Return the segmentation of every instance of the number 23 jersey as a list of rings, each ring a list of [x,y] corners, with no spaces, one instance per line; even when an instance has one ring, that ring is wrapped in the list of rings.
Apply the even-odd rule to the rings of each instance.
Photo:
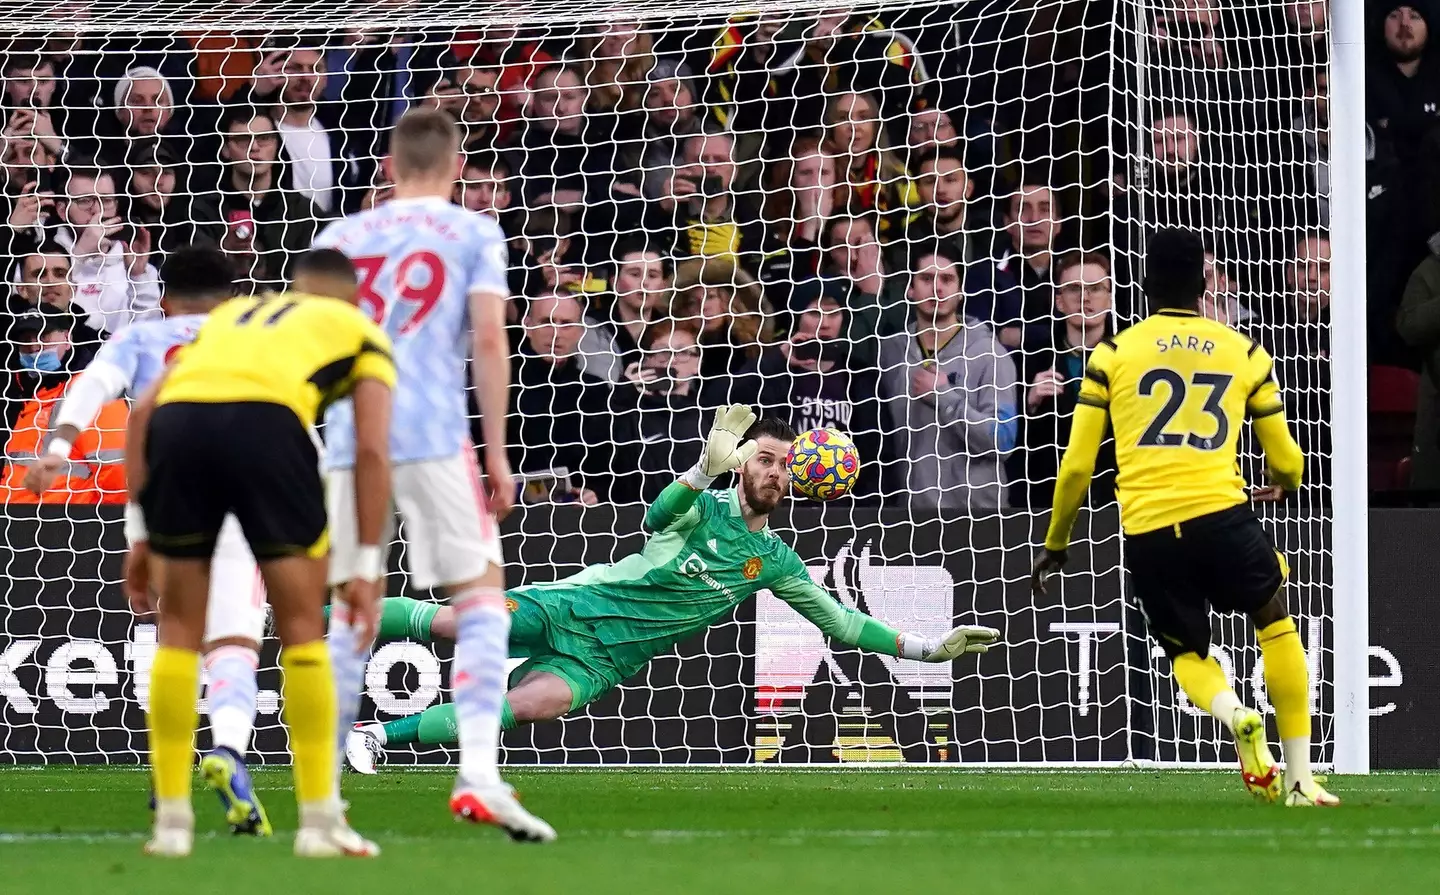
[[[455,456],[470,441],[465,390],[465,365],[470,354],[469,294],[482,291],[508,297],[507,246],[497,222],[438,198],[398,199],[331,223],[315,241],[315,246],[338,249],[353,261],[360,285],[358,306],[385,329],[393,343],[398,382],[395,390],[391,434],[392,461],[401,463]],[[354,462],[353,411],[348,401],[332,407],[326,418],[326,469],[351,468]]]
[[[1116,444],[1117,492],[1125,532],[1138,535],[1244,503],[1248,498],[1237,460],[1237,443],[1243,421],[1284,411],[1270,356],[1257,342],[1225,325],[1188,311],[1165,309],[1099,344],[1090,356],[1078,401],[1108,409]]]

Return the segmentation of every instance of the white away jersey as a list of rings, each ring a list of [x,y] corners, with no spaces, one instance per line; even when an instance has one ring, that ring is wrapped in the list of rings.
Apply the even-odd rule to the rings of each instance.
[[[124,391],[132,397],[139,397],[164,370],[176,349],[192,342],[208,315],[196,314],[138,321],[122,329],[103,344],[92,362],[92,366],[102,364],[114,369],[124,383]]]
[[[394,393],[391,428],[391,459],[399,463],[455,455],[470,441],[465,392],[465,365],[470,355],[469,293],[480,291],[508,296],[506,242],[496,221],[437,198],[394,201],[331,223],[315,241],[315,247],[337,248],[354,262],[360,282],[360,307],[380,323],[392,339],[398,380]],[[351,468],[354,462],[353,404],[347,400],[332,405],[325,419],[326,468]]]

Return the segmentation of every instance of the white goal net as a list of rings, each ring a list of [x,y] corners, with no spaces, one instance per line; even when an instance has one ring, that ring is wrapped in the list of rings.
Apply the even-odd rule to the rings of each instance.
[[[1233,756],[1218,727],[1179,696],[1128,595],[1110,452],[1103,456],[1062,585],[1038,603],[1028,589],[1088,348],[1144,315],[1138,284],[1145,235],[1168,223],[1199,228],[1214,256],[1205,310],[1256,338],[1274,354],[1290,417],[1311,462],[1303,494],[1262,510],[1294,573],[1287,593],[1310,658],[1317,710],[1316,762],[1332,760],[1334,642],[1330,532],[1329,117],[1327,4],[1255,0],[985,0],[814,5],[775,0],[702,9],[658,0],[624,6],[393,1],[358,4],[25,2],[0,25],[7,330],[4,598],[0,603],[0,762],[134,762],[144,759],[143,707],[155,629],[130,617],[120,588],[123,406],[107,410],[74,453],[64,486],[36,502],[19,485],[57,403],[104,339],[161,308],[157,271],[168,251],[199,241],[230,253],[248,291],[285,288],[293,262],[329,220],[387,201],[387,134],[407,106],[436,105],[461,122],[466,158],[453,201],[499,219],[510,244],[511,454],[525,489],[504,541],[511,583],[549,581],[639,549],[644,506],[697,457],[712,407],[743,400],[802,429],[831,425],[853,434],[864,465],[854,496],[825,505],[793,500],[774,525],[837,599],[903,629],[935,634],[964,621],[1001,628],[1005,646],[954,668],[896,661],[831,644],[786,604],[764,592],[582,712],[505,736],[511,763],[1226,762]],[[364,717],[392,723],[448,701],[450,645],[401,639],[378,645],[367,674]],[[1259,653],[1243,619],[1217,621],[1215,651],[1243,699],[1266,707]],[[289,760],[277,707],[276,644],[263,650],[256,754]],[[445,761],[443,742],[392,747],[391,763]],[[388,593],[435,600],[406,586],[402,528]],[[922,333],[946,329],[954,315],[959,334],[937,345]]]

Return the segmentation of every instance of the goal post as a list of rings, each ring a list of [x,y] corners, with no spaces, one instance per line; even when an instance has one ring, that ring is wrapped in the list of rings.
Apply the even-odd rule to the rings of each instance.
[[[1142,318],[1143,242],[1160,225],[1196,227],[1213,253],[1205,308],[1270,349],[1315,478],[1293,503],[1260,510],[1295,574],[1286,592],[1312,667],[1316,763],[1350,774],[1369,771],[1364,261],[1363,16],[1358,3],[1332,4],[1329,22],[1303,20],[1289,0],[863,1],[826,8],[785,0],[705,7],[654,0],[632,5],[385,0],[362,4],[115,2],[23,3],[0,24],[3,183],[11,216],[10,307],[62,306],[96,344],[154,309],[163,254],[192,240],[216,244],[240,262],[246,291],[284,287],[292,260],[330,219],[389,199],[385,159],[389,128],[407,105],[436,105],[461,121],[467,160],[454,200],[500,220],[510,245],[514,463],[526,489],[504,538],[509,584],[547,582],[638,550],[645,502],[698,450],[708,407],[743,399],[804,428],[828,424],[852,432],[863,453],[859,497],[826,505],[796,502],[776,514],[775,529],[841,603],[927,635],[967,622],[1002,628],[1005,646],[951,669],[862,654],[829,641],[787,604],[766,592],[652,662],[612,694],[563,720],[506,734],[506,761],[537,764],[926,763],[1039,766],[1218,766],[1234,760],[1225,732],[1180,695],[1130,596],[1112,477],[1102,468],[1055,596],[1036,602],[1028,586],[1086,353],[1096,340]],[[12,481],[0,539],[0,762],[141,762],[153,627],[132,620],[120,591],[121,498],[76,478],[71,502],[28,503]],[[403,640],[379,644],[367,670],[363,717],[394,722],[448,701],[451,646]],[[1246,621],[1216,622],[1216,654],[1245,701],[1267,709],[1259,651]],[[254,756],[289,761],[278,702],[277,644],[265,644]],[[962,309],[962,351],[919,345],[906,328],[950,298]],[[73,249],[91,204],[124,223],[95,253]],[[391,764],[452,760],[442,743],[395,744]],[[409,588],[401,526],[389,593],[439,600]],[[959,412],[912,394],[924,372]],[[34,389],[7,394],[12,419],[41,400]],[[1256,481],[1260,458],[1247,436],[1241,466]],[[10,433],[8,476],[25,452]]]

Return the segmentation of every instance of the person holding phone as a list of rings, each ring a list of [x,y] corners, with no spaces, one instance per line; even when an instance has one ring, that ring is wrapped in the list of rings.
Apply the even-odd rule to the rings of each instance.
[[[121,216],[114,179],[110,173],[94,167],[74,166],[58,170],[59,183],[53,201],[59,225],[54,239],[71,254],[74,294],[73,303],[85,323],[98,332],[111,335],[138,319],[160,315],[161,292],[157,270],[151,262],[153,247],[148,230],[128,225]]]

